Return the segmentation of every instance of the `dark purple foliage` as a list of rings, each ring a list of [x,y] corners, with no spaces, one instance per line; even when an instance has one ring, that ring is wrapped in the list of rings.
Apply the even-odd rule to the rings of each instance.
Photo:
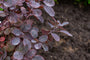
[[[60,39],[59,35],[54,32],[61,32],[67,34],[69,36],[73,36],[62,27],[70,23],[66,22],[61,23],[59,20],[54,19],[55,13],[52,7],[56,4],[55,3],[54,0],[0,0],[0,7],[5,10],[1,11],[0,12],[0,17],[1,17],[5,18],[1,21],[0,22],[0,49],[4,49],[6,51],[4,52],[5,51],[0,51],[0,60],[45,60],[42,56],[38,55],[37,56],[37,51],[42,48],[43,48],[44,51],[48,51],[49,50],[47,42],[50,43],[47,41],[51,39],[49,38],[52,38],[56,40],[56,41],[60,41]],[[52,20],[48,20],[46,22],[42,15],[43,14],[42,9],[52,18]],[[50,25],[50,29],[44,28],[40,28],[37,23],[43,23],[48,25],[49,27]],[[10,56],[6,53],[13,53]],[[34,18],[32,18],[30,17],[34,17]],[[37,20],[39,21],[37,22],[36,20]],[[33,19],[35,18],[37,19]],[[1,38],[2,37],[4,38]]]

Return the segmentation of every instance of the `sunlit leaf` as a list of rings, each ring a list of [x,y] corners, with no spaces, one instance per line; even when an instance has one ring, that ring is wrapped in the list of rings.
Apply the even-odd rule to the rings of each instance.
[[[33,43],[37,43],[37,41],[32,39],[31,42]]]
[[[59,20],[56,22],[60,23],[57,25],[61,26],[65,26],[65,25],[69,24],[69,22],[65,22],[61,23]]]
[[[46,5],[51,7],[55,5],[55,4],[54,0],[45,0],[43,1],[45,4]]]
[[[20,60],[23,59],[23,55],[24,56],[22,52],[19,51],[15,51],[13,55],[14,59]]]
[[[11,41],[12,45],[18,45],[20,42],[20,38],[18,37],[14,37]]]
[[[72,37],[72,33],[71,35],[68,31],[64,30],[60,30],[60,32],[67,34],[67,35]]]
[[[42,43],[38,43],[34,45],[35,49],[40,49],[42,45]]]

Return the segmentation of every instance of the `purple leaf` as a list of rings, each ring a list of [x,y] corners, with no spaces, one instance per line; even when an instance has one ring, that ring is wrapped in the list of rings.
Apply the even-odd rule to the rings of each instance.
[[[47,35],[43,35],[39,37],[39,41],[42,42],[46,42],[48,40],[48,36]]]
[[[29,58],[31,58],[36,55],[37,51],[34,49],[32,49],[25,55]]]
[[[26,46],[27,44],[29,50],[30,49],[31,49],[32,46],[30,41],[28,39],[24,38],[23,41],[23,45]]]
[[[57,25],[61,26],[65,26],[66,25],[70,23],[68,22],[64,22],[61,24],[62,23],[58,20],[56,21],[60,24]]]
[[[32,43],[36,43],[38,42],[32,39],[31,41]]]
[[[27,32],[31,29],[31,25],[29,24],[22,24],[21,27],[20,27],[23,32]]]
[[[56,27],[55,26],[48,22],[49,26],[52,28]]]
[[[51,7],[55,5],[55,4],[54,0],[44,0],[44,2],[43,0],[44,4]]]
[[[33,57],[32,60],[45,60],[42,56],[38,55],[37,55]]]
[[[47,45],[46,44],[42,44],[42,49],[43,47],[44,51],[48,51],[49,49]]]
[[[72,37],[72,33],[71,35],[68,31],[64,30],[60,30],[60,32],[67,34],[67,35]]]
[[[31,3],[31,5],[30,3],[31,7],[35,8],[39,8],[40,7],[40,3],[36,2],[32,0],[30,1]]]
[[[41,16],[42,15],[42,11],[39,9],[33,9],[32,12],[33,10],[33,15],[37,16]]]
[[[39,31],[38,27],[33,27],[32,30],[36,30],[38,33]]]
[[[24,38],[28,38],[26,39],[32,40],[33,38],[30,33],[23,33],[26,35],[22,37]]]
[[[11,29],[9,28],[7,28],[4,32],[5,35],[9,35],[11,33]]]
[[[15,27],[12,31],[12,33],[16,36],[20,36],[25,34],[18,29],[16,28]]]
[[[24,46],[22,42],[16,47],[15,51],[19,51],[23,53],[23,55],[27,53],[29,51],[27,50],[31,50],[28,48],[28,45]]]
[[[44,23],[44,20],[42,16],[37,16],[37,20],[38,18],[40,22],[43,23]]]
[[[29,32],[33,38],[37,38],[38,36],[38,32],[34,29],[33,29]]]
[[[21,7],[21,12],[24,14],[28,13],[27,12],[25,8],[23,7]]]
[[[64,22],[63,21],[62,26],[64,26],[68,24],[70,23],[68,22]]]
[[[35,49],[40,49],[42,45],[42,43],[38,43],[34,45]]]
[[[23,53],[19,51],[15,51],[13,55],[14,59],[20,60],[23,59]]]
[[[18,37],[14,37],[11,41],[12,45],[18,45],[20,42],[20,38]]]
[[[55,16],[55,13],[52,7],[44,6],[44,10],[51,16]]]
[[[57,41],[60,41],[60,37],[55,33],[51,33],[52,37]]]
[[[9,22],[13,24],[13,23],[17,23],[18,22],[16,18],[16,16],[11,16],[9,17],[8,18]]]
[[[8,0],[3,3],[5,7],[11,7],[13,5],[13,1],[12,0]]]

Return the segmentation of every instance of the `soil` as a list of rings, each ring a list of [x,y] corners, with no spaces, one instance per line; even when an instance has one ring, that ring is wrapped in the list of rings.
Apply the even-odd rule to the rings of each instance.
[[[45,57],[46,60],[90,60],[90,11],[89,9],[85,10],[84,10],[81,8],[75,7],[74,5],[68,4],[59,4],[61,5],[57,5],[54,7],[55,13],[56,11],[56,16],[54,17],[58,20],[61,20],[62,22],[64,21],[68,21],[70,24],[64,27],[66,30],[70,32],[73,36],[74,37],[68,37],[68,36],[64,34],[60,34],[61,39],[60,42],[55,42],[49,43],[49,46],[50,48],[48,52],[40,52],[41,55]],[[45,15],[45,18],[48,19],[50,18]]]

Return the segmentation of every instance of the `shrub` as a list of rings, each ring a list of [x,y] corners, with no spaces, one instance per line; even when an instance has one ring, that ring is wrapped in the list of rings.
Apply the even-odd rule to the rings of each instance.
[[[43,60],[45,59],[41,56],[37,54],[38,49],[44,48],[43,49],[45,50],[43,51],[48,51],[49,49],[46,42],[50,42],[51,38],[55,39],[56,41],[60,41],[60,38],[56,32],[61,33],[59,32],[67,34],[69,36],[73,36],[62,27],[70,23],[66,22],[61,23],[59,20],[54,19],[55,13],[52,7],[55,5],[54,0],[0,0],[0,6],[2,9],[0,11],[0,17],[3,18],[0,22],[0,60],[5,60],[3,59],[8,60]],[[49,14],[52,19],[53,20],[49,20],[45,21],[43,18],[42,14],[43,14],[42,10],[44,10]],[[40,28],[38,24],[40,22],[42,24],[47,24],[49,25],[51,29],[49,30],[45,28]],[[35,17],[33,18],[30,17]]]

